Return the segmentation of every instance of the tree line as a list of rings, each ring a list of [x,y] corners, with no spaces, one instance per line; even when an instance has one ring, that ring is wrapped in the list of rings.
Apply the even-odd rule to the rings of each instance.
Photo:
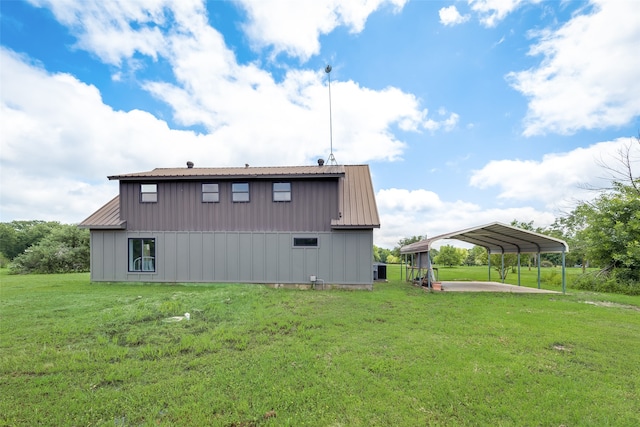
[[[31,221],[14,221],[6,223],[0,223],[0,267],[9,267],[9,272],[13,274],[83,272],[89,271],[90,261],[89,231],[76,226],[52,221],[29,220]]]

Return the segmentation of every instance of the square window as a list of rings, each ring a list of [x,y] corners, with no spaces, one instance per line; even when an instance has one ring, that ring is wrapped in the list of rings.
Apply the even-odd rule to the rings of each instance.
[[[249,183],[232,183],[232,202],[249,202]]]
[[[202,202],[209,203],[215,203],[219,202],[219,185],[212,183],[202,183]]]
[[[155,272],[155,238],[130,238],[128,241],[129,245],[128,249],[129,269],[130,272]]]
[[[152,203],[157,202],[157,184],[141,184],[140,188],[141,196],[140,201],[147,203]]]
[[[291,183],[285,182],[279,183],[273,183],[273,202],[287,202],[291,201]]]

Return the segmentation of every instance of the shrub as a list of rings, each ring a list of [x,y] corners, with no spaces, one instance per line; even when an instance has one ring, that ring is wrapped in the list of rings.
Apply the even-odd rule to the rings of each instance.
[[[90,260],[89,255],[89,235],[88,230],[82,230],[73,225],[63,225],[53,231],[39,242],[16,257],[9,266],[11,274],[82,272],[89,271]]]
[[[573,281],[572,287],[577,289],[600,292],[615,293],[630,295],[640,295],[640,284],[639,282],[618,277],[614,274],[606,274],[600,271],[601,272],[590,273],[586,273],[579,276]]]
[[[550,261],[546,260],[542,260],[544,261],[541,261],[540,266],[543,268],[550,268],[554,267],[554,264]]]
[[[9,260],[5,255],[4,253],[0,252],[0,268],[6,268],[9,264]]]
[[[562,277],[560,273],[556,270],[552,270],[542,275],[541,280],[543,282],[547,284],[554,285],[558,286],[562,284]]]

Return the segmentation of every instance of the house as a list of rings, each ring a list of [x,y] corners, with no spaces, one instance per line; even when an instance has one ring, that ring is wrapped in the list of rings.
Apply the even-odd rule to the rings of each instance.
[[[151,171],[109,176],[110,180],[119,180],[119,194],[78,226],[91,230],[91,280],[113,282],[128,281],[151,282],[234,282],[292,285],[322,285],[371,289],[373,280],[373,229],[381,226],[368,165],[326,165],[320,160],[318,165],[283,167],[197,168],[189,161],[186,168],[158,168]]]

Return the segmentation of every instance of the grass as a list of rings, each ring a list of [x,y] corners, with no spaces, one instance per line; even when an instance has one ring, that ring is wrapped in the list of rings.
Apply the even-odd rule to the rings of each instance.
[[[374,291],[306,291],[273,289],[257,285],[180,285],[90,284],[87,274],[10,276],[0,272],[0,425],[173,426],[387,426],[462,425],[639,426],[640,297],[570,291],[567,295],[429,293],[399,280],[399,267],[388,266],[389,283],[375,284]],[[166,319],[189,312],[192,320],[167,323]]]
[[[438,279],[442,281],[488,281],[488,266],[464,266],[454,267],[436,266],[438,269]],[[546,289],[559,291],[562,287],[562,267],[551,267],[549,268],[541,268],[540,278],[541,284],[541,288]],[[538,284],[538,271],[537,267],[530,267],[522,265],[520,271],[520,285],[537,288]],[[565,270],[567,284],[569,285],[573,279],[582,273],[582,268],[567,267]],[[518,274],[516,268],[515,272],[509,268],[505,283],[514,285],[518,285]],[[491,281],[497,282],[501,282],[498,271],[492,268],[491,275]]]

